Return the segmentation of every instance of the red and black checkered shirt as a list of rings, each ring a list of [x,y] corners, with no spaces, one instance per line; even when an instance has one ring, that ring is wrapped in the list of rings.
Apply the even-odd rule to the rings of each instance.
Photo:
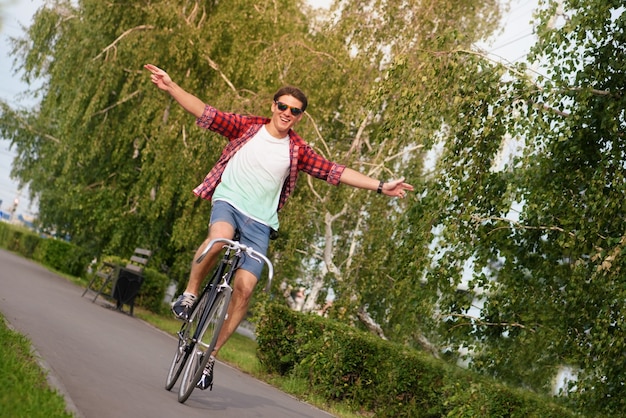
[[[270,122],[270,119],[256,116],[247,116],[222,112],[209,105],[206,105],[203,115],[196,120],[197,125],[225,136],[229,141],[215,165],[206,176],[202,183],[193,190],[196,195],[209,201],[220,181],[229,159],[258,132],[262,126]],[[289,196],[295,188],[298,172],[302,171],[314,177],[324,180],[333,185],[338,185],[345,166],[330,161],[319,155],[297,134],[291,129],[289,133],[290,149],[290,165],[289,174],[283,185],[277,210],[281,209]]]

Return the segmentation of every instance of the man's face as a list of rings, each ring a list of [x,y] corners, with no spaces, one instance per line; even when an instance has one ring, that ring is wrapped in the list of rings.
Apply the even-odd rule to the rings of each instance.
[[[280,135],[281,137],[287,135],[287,132],[298,122],[302,119],[303,113],[301,111],[302,103],[294,97],[289,95],[284,95],[272,104],[272,123]],[[293,113],[299,113],[296,115]]]

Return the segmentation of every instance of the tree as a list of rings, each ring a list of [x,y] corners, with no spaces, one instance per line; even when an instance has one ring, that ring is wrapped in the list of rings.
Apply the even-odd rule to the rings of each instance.
[[[210,205],[200,203],[190,192],[216,160],[224,142],[217,136],[195,128],[192,118],[150,85],[141,65],[151,61],[168,70],[177,82],[219,108],[263,115],[278,84],[296,84],[308,92],[311,105],[298,130],[321,154],[383,179],[403,174],[419,191],[407,201],[392,201],[356,189],[331,187],[301,175],[298,188],[281,215],[281,238],[271,247],[278,274],[289,287],[307,286],[309,293],[304,310],[316,310],[332,289],[335,299],[329,316],[370,329],[378,335],[457,360],[459,351],[468,350],[470,367],[535,390],[547,390],[557,367],[565,364],[577,368],[579,379],[572,400],[582,407],[612,416],[623,409],[624,287],[622,268],[624,193],[624,9],[609,1],[564,2],[557,27],[548,24],[558,7],[552,1],[543,4],[537,19],[540,42],[532,55],[550,72],[542,78],[527,76],[525,66],[507,67],[490,62],[471,45],[494,29],[500,11],[496,1],[345,1],[335,4],[327,20],[313,20],[299,2],[236,0],[232,2],[187,1],[121,4],[85,0],[76,4],[62,0],[40,10],[26,36],[15,45],[27,80],[44,77],[39,109],[17,110],[2,105],[0,133],[11,140],[18,152],[14,172],[39,197],[42,224],[70,235],[76,243],[101,252],[125,253],[138,245],[156,250],[155,258],[170,269],[172,277],[184,279],[193,251],[205,234]],[[509,160],[504,148],[509,143],[520,144],[522,152]]]
[[[525,76],[525,65],[508,68],[489,64],[474,51],[441,51],[439,58],[447,57],[451,65],[469,65],[463,76],[446,88],[445,81],[434,89],[436,93],[449,92],[452,118],[427,120],[440,132],[441,148],[434,173],[419,194],[421,201],[408,210],[405,223],[412,227],[399,233],[400,242],[419,242],[416,257],[404,246],[396,250],[404,261],[389,276],[408,278],[397,289],[406,296],[419,282],[420,292],[380,308],[391,326],[407,339],[411,335],[403,316],[406,312],[415,311],[414,329],[431,330],[429,334],[439,347],[452,354],[463,348],[469,350],[471,367],[525,387],[549,392],[557,369],[565,364],[577,370],[578,381],[570,383],[570,400],[581,409],[611,417],[624,410],[624,280],[621,272],[624,237],[624,97],[624,7],[611,1],[558,2],[544,2],[537,16],[539,41],[530,58],[547,70],[546,77]],[[420,120],[413,95],[399,106],[407,110],[407,120]],[[509,161],[503,158],[503,144],[520,143],[523,151]],[[399,62],[394,71],[406,76],[404,63]],[[407,92],[417,91],[416,85],[408,85]]]
[[[464,50],[469,50],[471,43],[492,30],[498,16],[497,4],[490,2],[457,2],[447,5],[439,3],[437,7],[414,3],[386,3],[383,9],[379,3],[343,2],[336,13],[342,13],[325,33],[335,33],[344,41],[361,67],[379,73],[368,86],[366,111],[355,120],[363,122],[353,124],[350,145],[346,152],[354,162],[375,175],[398,172],[418,184],[422,182],[424,166],[422,160],[426,152],[435,146],[441,127],[454,122],[458,115],[449,108],[450,97],[460,98],[470,93],[481,70]],[[323,215],[335,232],[328,235],[323,248],[333,248],[331,260],[325,261],[326,271],[331,271],[332,286],[337,295],[335,315],[339,318],[353,319],[357,316],[379,334],[415,343],[437,352],[423,334],[431,328],[416,326],[421,323],[415,309],[403,310],[408,299],[421,289],[418,270],[427,267],[427,259],[418,257],[431,240],[428,234],[403,236],[402,231],[408,228],[416,232],[431,225],[429,217],[408,220],[403,214],[405,202],[388,202],[358,193],[347,192],[349,199],[328,198],[335,206]],[[395,270],[398,262],[412,267],[411,272]],[[356,210],[342,211],[346,202]],[[457,87],[458,80],[467,77],[462,87]],[[390,311],[398,312],[396,317],[390,319]],[[369,22],[357,26],[355,22]],[[366,19],[371,15],[377,19]]]
[[[546,341],[543,353],[520,351],[518,359],[526,358],[551,367],[565,363],[579,369],[575,398],[583,406],[607,415],[615,415],[624,410],[624,384],[626,377],[623,358],[625,337],[624,318],[626,283],[621,273],[624,232],[624,133],[626,129],[624,89],[626,78],[622,60],[625,46],[625,8],[617,2],[605,1],[574,2],[546,2],[538,16],[540,41],[531,56],[547,69],[547,75],[539,78],[525,90],[524,118],[520,120],[521,130],[528,139],[523,162],[525,170],[517,179],[517,200],[525,202],[519,224],[511,232],[514,254],[507,251],[504,255],[515,267],[505,266],[506,275],[499,274],[499,282],[510,288],[507,304],[498,303],[503,299],[498,295],[488,307],[488,315],[502,317],[515,315],[533,328],[535,332],[524,332],[502,344],[493,344],[493,351],[502,358],[502,364],[517,357],[516,350],[499,351],[507,345],[536,344]],[[526,380],[542,373],[532,368]],[[493,370],[502,370],[501,365],[493,365]]]

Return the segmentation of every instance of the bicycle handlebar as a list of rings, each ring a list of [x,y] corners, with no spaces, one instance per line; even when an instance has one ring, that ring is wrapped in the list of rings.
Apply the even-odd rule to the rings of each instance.
[[[196,263],[200,263],[215,244],[219,242],[223,243],[231,249],[238,251],[244,252],[259,263],[265,262],[268,267],[268,280],[265,291],[269,292],[271,288],[271,282],[273,278],[273,265],[269,259],[263,254],[246,245],[239,242],[224,238],[216,238],[218,239],[211,240],[196,260]]]

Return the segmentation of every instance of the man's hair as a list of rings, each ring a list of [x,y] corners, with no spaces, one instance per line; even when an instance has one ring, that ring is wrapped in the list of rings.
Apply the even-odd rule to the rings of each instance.
[[[292,96],[301,102],[302,104],[301,110],[304,111],[306,110],[308,103],[307,97],[301,90],[296,87],[290,86],[284,86],[277,91],[274,96],[273,101],[278,101],[281,96],[288,95]]]

